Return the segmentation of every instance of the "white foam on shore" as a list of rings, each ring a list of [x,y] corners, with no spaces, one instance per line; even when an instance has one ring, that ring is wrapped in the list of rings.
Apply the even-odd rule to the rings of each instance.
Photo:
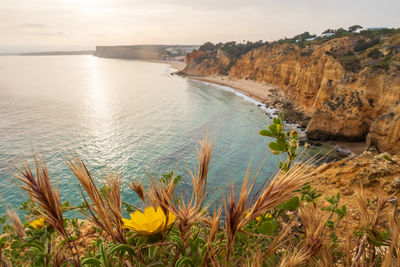
[[[210,82],[195,80],[196,81],[212,86],[225,91],[231,92],[238,96],[242,98],[246,101],[258,106],[258,108],[259,108],[267,113],[272,117],[277,117],[277,115],[275,115],[277,112],[277,110],[273,108],[267,107],[262,103],[244,94],[237,91],[233,88],[231,87],[218,84]]]

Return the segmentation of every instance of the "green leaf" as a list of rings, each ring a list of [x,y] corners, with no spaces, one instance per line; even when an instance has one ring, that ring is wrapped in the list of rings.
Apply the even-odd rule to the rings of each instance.
[[[334,229],[334,225],[333,221],[329,220],[326,222],[326,224],[332,231]]]
[[[206,253],[208,248],[208,244],[206,243],[203,247],[201,253],[201,259],[203,260],[204,257]]]
[[[391,162],[392,161],[393,161],[391,157],[387,155],[385,155],[382,157],[386,160]]]
[[[259,133],[262,137],[263,136],[273,137],[273,133],[269,130],[263,129],[264,130],[260,130]]]
[[[171,240],[177,244],[177,245],[181,246],[181,240],[179,236],[173,236],[172,235]]]
[[[101,261],[94,257],[90,257],[92,258],[87,258],[82,260],[81,263],[81,265],[93,265],[97,266],[101,265]]]
[[[152,261],[155,257],[158,251],[158,247],[154,246],[150,247],[149,247],[148,251],[149,257]]]
[[[271,133],[272,133],[272,137],[274,137],[278,136],[278,133],[276,125],[273,124],[268,127]]]
[[[263,223],[263,225],[262,223],[258,229],[260,233],[267,235],[273,235],[275,234],[278,227],[278,225],[275,220],[268,220]]]
[[[286,140],[282,139],[278,139],[276,143],[279,148],[279,151],[287,151],[288,143],[287,144]]]
[[[290,211],[294,211],[299,207],[300,201],[299,197],[295,196],[297,197],[295,197],[291,199],[290,199],[283,204],[283,208]]]
[[[41,245],[36,243],[30,242],[29,243],[25,243],[20,246],[21,249],[26,247],[30,247],[30,248],[34,247],[40,250],[44,250],[44,247]]]
[[[281,124],[281,122],[280,118],[273,118],[273,123],[276,124]]]
[[[41,243],[45,243],[46,240],[48,235],[47,236],[47,232],[44,232],[40,237],[40,241]]]
[[[275,142],[270,142],[268,146],[269,146],[270,149],[277,152],[281,152],[280,146]]]
[[[329,197],[324,198],[326,199],[326,202],[327,200],[330,204],[335,205],[335,201],[334,197],[329,198],[331,197]]]
[[[100,245],[100,249],[101,255],[103,262],[103,263],[105,266],[108,261],[108,255],[107,255],[105,247],[104,248],[104,243],[101,243]]]
[[[304,196],[304,199],[308,202],[312,202],[313,200],[313,198],[308,194]]]
[[[127,252],[129,254],[134,254],[134,250],[128,245],[124,244],[119,244],[112,246],[110,249],[108,254],[111,255],[117,251],[120,252]]]
[[[193,265],[192,259],[189,258],[185,256],[183,257],[179,258],[175,265],[175,267],[183,267],[189,265],[194,267],[194,263]]]

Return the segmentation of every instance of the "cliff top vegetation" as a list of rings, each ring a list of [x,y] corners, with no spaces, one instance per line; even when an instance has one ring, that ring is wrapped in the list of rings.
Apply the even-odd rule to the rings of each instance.
[[[272,48],[281,45],[291,45],[300,49],[306,49],[300,54],[305,55],[311,55],[314,50],[328,42],[334,42],[348,37],[349,42],[343,42],[334,48],[327,49],[325,53],[337,59],[347,71],[357,73],[367,66],[371,66],[378,70],[387,70],[391,61],[398,59],[398,55],[400,51],[400,29],[377,28],[369,29],[364,29],[359,25],[355,25],[346,30],[345,28],[333,29],[327,29],[321,35],[311,34],[308,31],[290,38],[285,38],[271,42],[261,40],[256,42],[246,41],[239,43],[234,41],[214,44],[209,41],[200,46],[199,51],[203,53],[202,56],[197,58],[195,63],[199,63],[205,59],[220,59],[219,53],[223,53],[228,59],[230,63],[216,64],[219,69],[221,74],[227,74],[236,61],[246,54],[261,47]],[[213,62],[209,62],[208,65],[212,66]],[[337,41],[338,45],[341,42]]]

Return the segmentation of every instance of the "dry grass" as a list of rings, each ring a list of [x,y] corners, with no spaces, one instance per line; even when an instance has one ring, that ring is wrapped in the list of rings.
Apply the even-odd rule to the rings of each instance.
[[[295,250],[292,252],[291,252],[288,250],[284,257],[281,260],[279,266],[282,267],[295,267],[303,265],[309,258],[309,257],[308,253],[303,250]]]
[[[310,258],[316,254],[320,251],[324,244],[324,239],[323,232],[325,225],[322,215],[319,209],[317,209],[315,205],[309,205],[301,208],[299,212],[299,215],[303,225],[305,234],[304,245],[305,250],[309,258]]]
[[[309,173],[311,169],[310,165],[301,164],[297,164],[292,167],[288,173],[280,172],[274,177],[262,188],[259,196],[256,200],[245,223],[254,219],[275,207],[281,203],[295,196],[296,195],[295,191],[301,188],[305,183],[309,181]]]
[[[255,178],[253,179],[253,183],[249,185],[249,175],[250,167],[249,165],[244,178],[238,200],[235,196],[235,189],[234,185],[231,185],[228,191],[227,200],[224,199],[225,217],[225,229],[228,242],[228,249],[227,258],[229,259],[234,242],[235,237],[238,231],[243,228],[246,222],[246,214],[250,204],[249,201],[251,191],[255,182]]]
[[[385,226],[382,224],[382,220],[384,213],[386,207],[389,202],[389,198],[378,197],[377,203],[371,213],[369,212],[368,201],[365,191],[360,185],[355,188],[355,197],[361,214],[360,223],[361,221],[361,226],[364,230],[364,234],[360,238],[357,245],[355,255],[352,261],[351,266],[371,266],[365,262],[371,262],[372,265],[377,264],[376,260],[380,260],[376,258],[376,248],[373,244],[377,242],[382,242],[382,246],[388,245],[381,234],[381,231],[385,229]],[[394,218],[398,219],[398,215]],[[394,232],[397,231],[393,228]]]
[[[121,181],[119,174],[110,174],[106,176],[106,181],[107,185],[104,196],[99,190],[92,176],[80,158],[76,156],[72,159],[68,159],[68,166],[74,174],[90,199],[92,203],[89,203],[83,193],[82,193],[90,214],[90,221],[102,229],[111,237],[114,242],[126,243],[125,235],[122,230],[122,200],[120,195]]]
[[[204,205],[206,198],[207,181],[210,159],[211,159],[214,143],[209,141],[207,138],[204,138],[200,143],[200,148],[196,150],[198,157],[198,166],[193,172],[189,171],[193,187],[192,195],[188,201],[182,196],[179,197],[179,204],[174,204],[174,191],[175,187],[173,178],[166,184],[152,182],[152,187],[149,191],[148,196],[152,205],[161,207],[165,214],[172,212],[176,217],[176,225],[179,231],[180,237],[182,244],[182,248],[177,248],[176,255],[174,261],[175,263],[177,261],[182,251],[189,245],[188,240],[192,235],[191,228],[197,223],[206,221],[206,217],[207,209],[210,204]],[[218,220],[219,222],[220,215],[219,214]]]
[[[17,213],[13,210],[7,209],[7,214],[10,219],[14,230],[21,239],[22,239],[26,236],[24,228],[24,226],[21,221],[20,218]]]
[[[293,166],[289,172],[280,172],[273,177],[260,191],[253,204],[250,199],[251,192],[255,182],[257,175],[253,178],[251,184],[249,177],[250,165],[248,168],[244,177],[241,190],[237,199],[235,196],[235,187],[231,186],[228,191],[227,201],[224,200],[225,214],[226,214],[225,227],[227,237],[229,245],[227,258],[229,258],[234,242],[235,236],[246,224],[260,216],[287,200],[288,200],[297,194],[293,191],[300,189],[308,179],[310,167],[298,164]]]
[[[142,183],[137,182],[133,180],[129,186],[138,196],[142,201],[145,207],[146,203],[146,196],[145,189]]]
[[[389,247],[388,251],[383,261],[382,266],[383,267],[389,267],[393,262],[396,266],[400,266],[400,257],[398,257],[399,254],[400,256],[400,223],[399,218],[400,220],[399,212],[395,204],[397,201],[397,199],[391,199],[392,207],[392,211],[390,215],[390,224],[389,224],[391,235],[391,243]],[[397,255],[398,256],[396,258],[395,255]]]
[[[209,232],[207,240],[207,249],[205,253],[205,255],[202,262],[202,266],[209,266],[211,265],[216,266],[218,261],[216,257],[217,251],[212,247],[212,243],[216,241],[216,236],[220,229],[220,221],[222,212],[222,208],[220,207],[217,212],[215,209],[214,212],[211,218],[208,223],[209,227]]]
[[[25,167],[19,168],[20,174],[15,174],[15,177],[23,183],[18,185],[19,187],[29,194],[30,199],[36,203],[41,209],[38,210],[49,224],[55,228],[60,234],[68,239],[68,235],[64,227],[64,222],[62,206],[59,189],[54,189],[51,184],[49,175],[47,169],[46,163],[44,160],[40,160],[37,156],[34,156],[34,161],[36,176],[33,173],[28,163],[26,161]]]
[[[62,206],[59,189],[54,189],[51,183],[46,163],[43,159],[40,159],[36,156],[34,156],[34,161],[36,176],[33,173],[27,161],[23,168],[18,168],[20,174],[15,174],[15,177],[23,184],[17,183],[20,188],[27,192],[31,200],[39,206],[38,212],[44,217],[45,221],[60,233],[62,237],[66,240],[71,252],[71,256],[75,259],[73,261],[75,266],[80,266],[80,258],[78,254],[74,253],[71,245],[70,244],[70,235],[65,227]],[[75,247],[75,251],[77,251],[75,244],[75,242],[72,242]]]
[[[194,168],[194,172],[189,170],[189,172],[192,182],[193,187],[193,191],[195,196],[196,205],[201,207],[204,203],[206,199],[207,180],[209,169],[210,162],[214,145],[214,141],[210,141],[207,137],[204,137],[200,143],[200,148],[197,148],[196,150],[198,158],[198,167]]]

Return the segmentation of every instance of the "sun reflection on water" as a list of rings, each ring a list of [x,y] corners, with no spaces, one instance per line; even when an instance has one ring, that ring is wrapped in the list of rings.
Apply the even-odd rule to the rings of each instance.
[[[112,103],[113,97],[112,93],[105,77],[106,73],[103,72],[102,64],[102,60],[94,57],[89,57],[87,61],[87,81],[86,108],[85,106],[87,116],[86,119],[87,125],[91,139],[88,145],[89,154],[93,160],[97,162],[96,166],[101,168],[105,166],[112,168],[115,167],[109,164],[111,162],[116,166],[126,166],[121,145],[122,133],[120,125],[117,121],[118,113],[113,107]]]

